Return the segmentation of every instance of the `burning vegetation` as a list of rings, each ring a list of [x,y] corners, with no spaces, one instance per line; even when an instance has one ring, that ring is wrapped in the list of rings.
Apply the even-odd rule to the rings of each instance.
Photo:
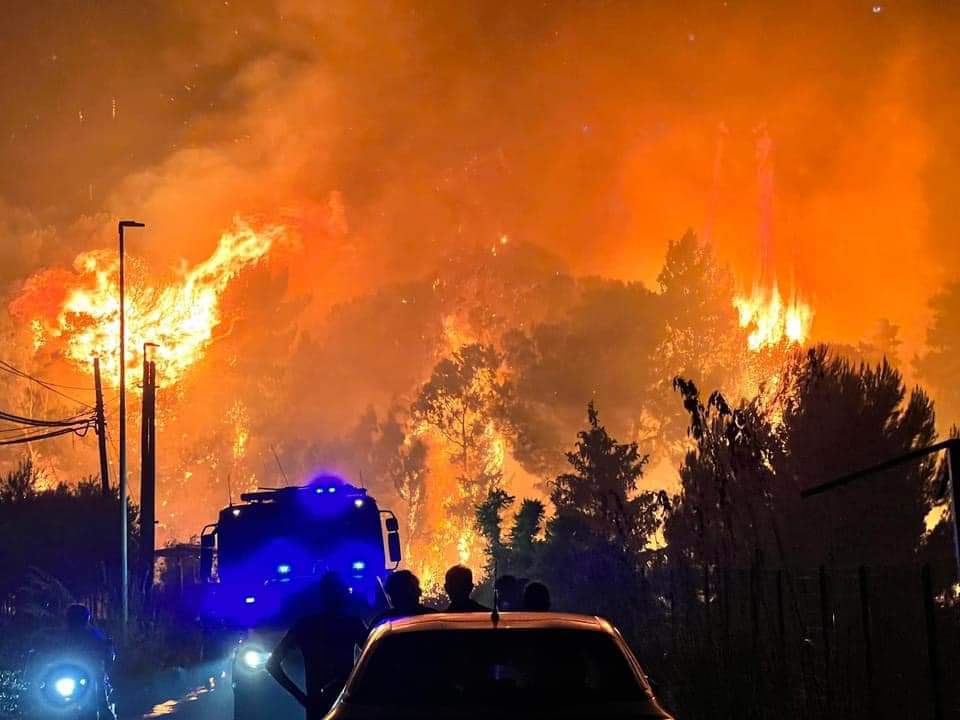
[[[109,45],[110,84],[77,72],[114,17],[72,22],[66,48],[33,68],[46,89],[70,86],[40,102],[15,83],[0,88],[12,110],[7,185],[0,201],[5,242],[3,335],[10,362],[56,384],[70,400],[0,372],[6,410],[37,417],[70,417],[92,401],[90,359],[100,357],[105,376],[110,460],[115,459],[118,299],[110,217],[127,211],[148,223],[142,244],[129,247],[127,378],[136,391],[144,342],[157,343],[159,532],[162,540],[188,539],[239,492],[336,470],[365,485],[403,518],[409,562],[432,584],[450,561],[477,562],[490,541],[476,531],[475,509],[497,491],[547,504],[592,401],[610,434],[650,455],[635,491],[682,488],[677,469],[690,448],[689,415],[672,384],[678,375],[736,402],[764,402],[779,428],[794,354],[821,340],[835,340],[838,354],[875,363],[922,349],[927,299],[943,279],[930,243],[957,235],[952,203],[928,188],[953,186],[958,175],[953,120],[939,94],[956,93],[948,23],[893,22],[903,15],[837,6],[833,23],[798,6],[771,9],[771,24],[745,8],[701,6],[679,22],[663,5],[626,4],[600,12],[590,4],[508,4],[479,13],[472,3],[340,5],[332,12],[295,0],[266,11],[239,2],[170,16],[163,3],[151,8],[158,34]],[[950,364],[956,300],[944,300],[921,379],[936,378],[946,418],[960,418]],[[96,467],[94,442],[89,438],[23,446],[54,485]],[[880,316],[890,318],[874,338],[862,336]],[[877,280],[897,268],[896,293]],[[792,39],[773,49],[769,32]]]
[[[305,306],[290,295],[285,272],[270,263],[270,252],[286,235],[282,226],[254,227],[239,220],[221,236],[211,256],[179,272],[167,285],[156,285],[138,262],[128,307],[128,379],[135,390],[142,343],[155,341],[160,393],[160,531],[167,540],[188,538],[238,492],[286,482],[275,463],[296,483],[321,470],[336,470],[365,483],[386,503],[403,504],[408,561],[429,588],[436,588],[450,562],[476,563],[489,542],[477,530],[475,512],[495,490],[545,499],[581,422],[586,402],[596,402],[612,428],[647,450],[675,460],[685,434],[670,381],[677,374],[692,374],[739,393],[741,359],[762,348],[772,364],[808,338],[793,332],[776,294],[748,328],[726,271],[692,232],[671,244],[656,292],[640,284],[576,278],[560,270],[532,246],[495,239],[495,251],[455,256],[417,283],[393,286],[333,309],[318,340],[296,334],[297,316]],[[89,376],[91,357],[101,356],[108,383],[116,386],[117,266],[105,250],[80,254],[72,271],[48,270],[29,278],[9,306],[22,332],[34,335],[33,358],[79,377]],[[388,353],[384,375],[352,375],[349,360],[357,353]],[[250,316],[258,312],[285,344],[272,346]],[[757,319],[764,313],[781,313],[779,332]],[[700,342],[716,343],[716,351],[705,357],[699,353]],[[343,406],[336,414],[325,410],[324,403]],[[306,404],[297,388],[311,388]],[[665,476],[655,481],[669,487],[675,482]]]
[[[190,367],[201,359],[222,319],[220,307],[221,296],[228,285],[243,269],[264,259],[271,247],[283,234],[283,228],[277,226],[256,230],[239,219],[233,228],[222,233],[214,253],[193,267],[183,269],[176,280],[161,287],[153,286],[145,270],[128,290],[126,313],[128,353],[127,371],[135,371],[141,363],[143,345],[148,342],[157,344],[156,358],[160,367],[159,386],[175,385]],[[116,253],[104,250],[83,252],[73,263],[73,272],[58,270],[44,272],[29,278],[22,293],[9,304],[13,316],[29,324],[34,332],[34,352],[48,351],[63,357],[83,371],[92,372],[91,359],[99,357],[107,382],[119,385],[119,308],[118,261]]]

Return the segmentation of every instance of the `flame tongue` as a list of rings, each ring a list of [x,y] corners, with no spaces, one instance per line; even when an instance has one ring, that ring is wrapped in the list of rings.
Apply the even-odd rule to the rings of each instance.
[[[750,331],[747,339],[749,350],[759,351],[766,347],[776,347],[782,343],[802,345],[808,340],[813,316],[813,309],[794,295],[787,303],[783,298],[775,282],[768,290],[755,285],[750,296],[736,296],[733,303],[738,313],[740,327]]]
[[[210,257],[185,272],[180,281],[159,289],[129,287],[126,305],[127,368],[137,366],[145,342],[157,343],[158,385],[169,385],[180,380],[187,369],[202,357],[220,320],[220,297],[232,279],[245,268],[260,261],[284,232],[282,227],[273,226],[257,231],[237,219],[233,229],[222,234],[216,249]],[[100,357],[105,379],[117,385],[119,377],[119,308],[118,261],[112,253],[97,251],[79,255],[74,264],[77,274],[58,311],[52,317],[31,317],[37,349],[55,340],[64,356],[86,370],[92,357]],[[22,296],[11,304],[11,311],[18,314],[36,304]],[[38,281],[27,285],[26,294],[44,282]]]

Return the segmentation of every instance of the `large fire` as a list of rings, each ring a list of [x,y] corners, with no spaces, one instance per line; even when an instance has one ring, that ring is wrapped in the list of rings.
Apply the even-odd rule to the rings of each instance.
[[[771,287],[765,288],[755,285],[750,295],[739,295],[734,298],[733,304],[738,313],[740,327],[748,331],[747,343],[750,350],[758,352],[765,348],[772,348],[782,345],[803,345],[808,340],[813,317],[813,309],[795,294],[786,300],[781,294],[776,281]]]
[[[155,343],[159,385],[168,386],[180,380],[188,368],[202,358],[220,321],[220,298],[230,281],[245,268],[260,261],[285,231],[281,226],[271,226],[258,230],[238,219],[232,229],[223,233],[213,254],[181,275],[177,282],[158,288],[128,283],[125,313],[128,369],[137,369],[145,342]],[[84,370],[89,370],[92,357],[99,357],[106,381],[115,385],[119,383],[119,315],[118,260],[114,252],[92,251],[79,254],[74,263],[74,274],[49,270],[30,279],[20,297],[11,304],[11,312],[30,321],[33,330],[35,351],[53,343],[63,356]],[[63,300],[51,304],[36,296],[52,293]]]

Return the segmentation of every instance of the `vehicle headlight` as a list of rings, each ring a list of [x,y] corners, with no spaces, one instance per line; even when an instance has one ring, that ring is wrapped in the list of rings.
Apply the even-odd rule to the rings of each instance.
[[[62,676],[53,681],[53,687],[56,693],[65,698],[71,697],[75,694],[77,686],[77,679],[71,676]]]
[[[240,658],[244,666],[251,670],[258,670],[263,668],[266,664],[271,654],[259,648],[249,648],[241,649]]]
[[[55,668],[47,674],[40,686],[47,700],[56,704],[72,703],[84,695],[90,684],[88,675],[82,668],[70,665]]]

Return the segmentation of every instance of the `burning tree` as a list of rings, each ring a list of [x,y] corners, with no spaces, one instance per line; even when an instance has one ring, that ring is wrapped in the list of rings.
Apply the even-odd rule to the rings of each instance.
[[[419,434],[430,432],[441,442],[447,458],[457,469],[455,489],[442,501],[447,518],[442,525],[453,537],[447,538],[456,544],[462,561],[468,558],[472,539],[474,509],[501,480],[505,450],[505,443],[497,428],[506,387],[502,377],[502,357],[492,346],[473,343],[455,351],[435,366],[430,378],[421,388],[411,407],[411,421]]]

